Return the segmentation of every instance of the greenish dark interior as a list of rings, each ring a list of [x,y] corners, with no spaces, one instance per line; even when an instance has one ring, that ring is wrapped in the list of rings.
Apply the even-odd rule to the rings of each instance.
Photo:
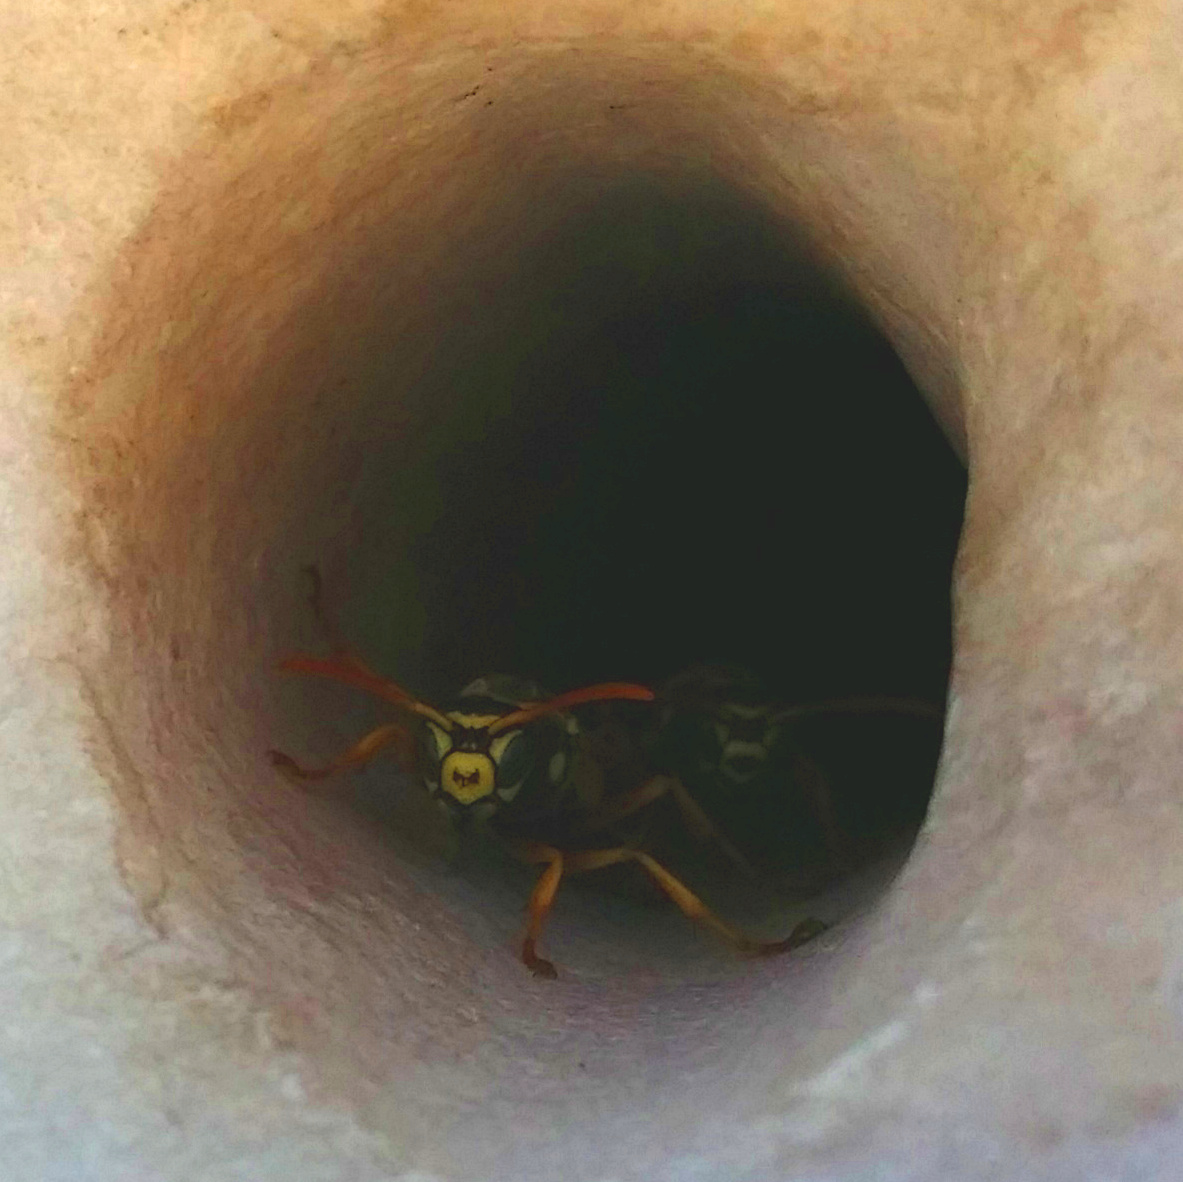
[[[632,178],[554,216],[540,207],[534,242],[475,277],[411,400],[446,408],[400,446],[416,448],[415,487],[404,487],[397,445],[390,464],[391,504],[414,504],[421,521],[408,548],[415,588],[371,556],[368,594],[356,604],[350,630],[379,663],[423,696],[440,701],[480,672],[520,672],[557,691],[604,679],[657,683],[696,661],[725,661],[753,667],[784,703],[855,694],[911,695],[943,703],[950,662],[950,577],[966,490],[966,475],[892,349],[777,223],[734,191]],[[832,778],[842,819],[857,835],[918,825],[930,793],[940,740],[940,724],[874,716],[809,722],[801,737]],[[384,605],[415,597],[418,631]]]

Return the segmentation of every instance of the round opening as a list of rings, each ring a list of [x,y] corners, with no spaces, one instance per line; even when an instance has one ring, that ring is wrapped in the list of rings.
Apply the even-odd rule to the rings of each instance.
[[[736,907],[774,923],[777,907],[906,852],[924,815],[936,767],[950,654],[949,582],[966,488],[963,469],[889,346],[784,228],[751,202],[715,183],[680,186],[635,173],[621,178],[538,241],[524,244],[507,282],[520,315],[509,324],[483,309],[453,327],[425,384],[441,413],[426,417],[420,455],[388,464],[389,507],[327,576],[333,618],[367,660],[431,703],[454,703],[460,686],[490,672],[513,672],[555,690],[626,679],[662,688],[704,666],[747,672],[772,709],[829,704],[823,712],[794,721],[786,737],[823,779],[838,834],[828,834],[793,785],[752,784],[745,797],[723,783],[703,785],[714,820],[762,866],[764,883],[741,882],[683,848],[691,873]],[[350,796],[376,818],[390,817],[395,841],[439,840],[438,825],[393,806],[390,767],[361,777]],[[563,890],[614,891],[645,876],[635,867],[577,879]],[[381,532],[408,505],[416,506],[418,529],[409,545],[394,551]],[[323,710],[349,711],[351,691],[317,692]],[[623,708],[634,721],[658,711]],[[852,904],[825,906],[830,921]]]
[[[769,934],[807,913],[846,924],[797,955],[754,961],[736,958],[623,871],[565,889],[546,937],[561,980],[534,981],[516,958],[533,871],[484,848],[456,859],[425,795],[381,765],[316,793],[297,790],[266,763],[269,747],[309,759],[338,752],[384,716],[380,704],[339,686],[281,677],[280,656],[325,650],[302,570],[317,565],[337,619],[367,660],[427,700],[439,703],[478,673],[514,672],[562,690],[606,678],[661,684],[689,665],[719,661],[753,669],[773,703],[898,695],[942,704],[949,665],[949,581],[965,478],[896,357],[804,247],[799,225],[744,163],[745,142],[716,110],[691,117],[676,86],[629,129],[588,127],[571,113],[646,84],[632,62],[542,111],[524,83],[495,135],[426,86],[421,127],[381,65],[272,98],[176,178],[121,266],[109,322],[74,414],[85,421],[85,545],[109,592],[112,627],[90,678],[125,822],[120,851],[129,883],[163,931],[204,932],[258,999],[282,1044],[299,1050],[314,1086],[415,1156],[472,1177],[641,1172],[670,1153],[733,1156],[727,1131],[759,1119],[768,1089],[824,1060],[833,1040],[818,1042],[833,981],[858,961],[848,944],[922,821],[939,747],[940,720],[839,712],[800,724],[800,743],[827,775],[840,825],[854,844],[849,874],[797,879],[764,814],[719,816],[739,846],[759,844],[770,882],[754,884],[704,864],[703,888],[726,914]],[[566,1130],[576,1122],[595,1153],[572,1173]]]

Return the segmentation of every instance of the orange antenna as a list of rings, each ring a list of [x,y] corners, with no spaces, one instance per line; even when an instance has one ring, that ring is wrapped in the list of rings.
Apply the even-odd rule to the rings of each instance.
[[[515,711],[499,718],[488,727],[488,734],[495,734],[506,729],[522,726],[537,718],[560,712],[574,706],[594,701],[621,700],[652,701],[656,695],[650,688],[630,683],[602,683],[567,692],[540,703],[530,703]]]
[[[453,724],[444,714],[419,701],[400,686],[374,672],[357,659],[349,656],[325,659],[302,656],[292,656],[280,661],[279,668],[284,671],[308,674],[333,680],[365,690],[393,704],[430,720],[449,732],[453,730]]]
[[[400,704],[406,709],[434,723],[450,734],[454,728],[454,723],[445,714],[426,704],[414,699],[409,699]]]

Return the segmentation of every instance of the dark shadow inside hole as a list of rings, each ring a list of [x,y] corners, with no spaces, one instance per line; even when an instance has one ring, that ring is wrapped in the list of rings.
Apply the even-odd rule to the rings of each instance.
[[[439,511],[411,549],[428,626],[418,657],[422,691],[441,701],[476,674],[518,672],[557,690],[595,681],[627,679],[657,684],[690,664],[715,660],[752,668],[779,703],[857,695],[907,695],[942,704],[950,666],[950,578],[965,498],[966,476],[892,349],[773,220],[734,195],[702,187],[689,194],[652,181],[631,181],[541,234],[502,278],[501,328],[462,323],[442,343],[434,384],[463,392],[453,435],[431,464]],[[803,724],[799,740],[829,777],[838,816],[859,857],[869,857],[920,824],[929,797],[940,741],[940,721],[840,715]],[[739,843],[792,827],[793,817],[739,812],[718,818]]]

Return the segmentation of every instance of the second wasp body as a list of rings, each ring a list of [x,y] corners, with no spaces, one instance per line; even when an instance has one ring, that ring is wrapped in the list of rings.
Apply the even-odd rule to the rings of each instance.
[[[719,821],[759,871],[797,880],[799,887],[814,887],[866,858],[852,839],[825,770],[805,741],[814,722],[840,720],[846,736],[858,736],[863,732],[851,726],[852,717],[907,717],[938,723],[942,713],[936,705],[917,699],[885,696],[836,698],[794,704],[776,700],[752,672],[734,666],[700,665],[671,678],[658,692],[656,730],[648,743],[651,766],[679,779],[697,802]]]

